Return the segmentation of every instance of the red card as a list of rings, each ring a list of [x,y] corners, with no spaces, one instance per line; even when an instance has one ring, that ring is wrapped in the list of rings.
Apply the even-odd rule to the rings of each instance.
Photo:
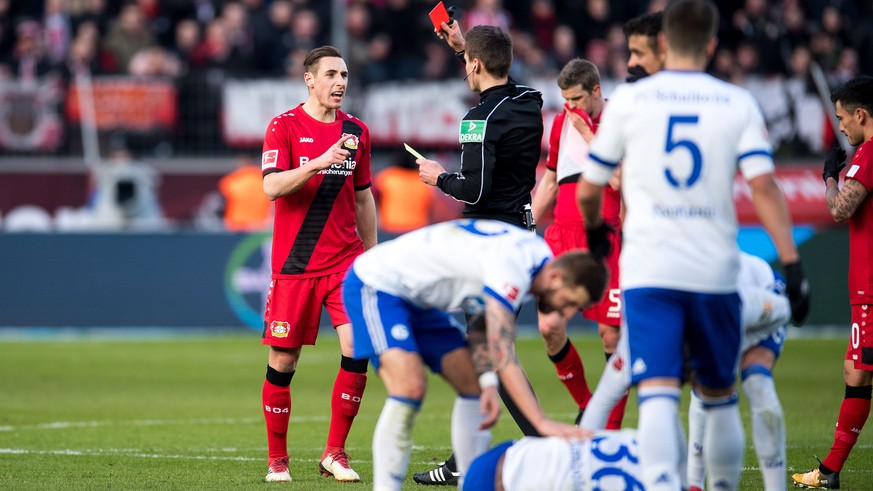
[[[430,11],[429,16],[434,26],[435,32],[439,32],[441,29],[441,23],[445,22],[448,24],[450,20],[449,14],[442,1],[441,1]]]

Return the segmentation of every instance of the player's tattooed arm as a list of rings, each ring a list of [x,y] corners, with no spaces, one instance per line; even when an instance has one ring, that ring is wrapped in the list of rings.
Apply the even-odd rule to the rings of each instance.
[[[493,298],[487,298],[485,312],[486,321],[487,341],[493,363],[493,369],[498,371],[512,364],[517,364],[515,351],[516,319],[514,313]]]
[[[480,308],[479,312],[472,314],[468,314],[467,321],[467,337],[473,363],[478,375],[494,370],[493,362],[490,355],[486,331],[486,325],[484,311]]]
[[[828,179],[827,184],[826,199],[827,205],[835,222],[841,222],[851,217],[861,203],[866,198],[868,193],[864,185],[855,179],[846,180],[841,190],[834,179]]]

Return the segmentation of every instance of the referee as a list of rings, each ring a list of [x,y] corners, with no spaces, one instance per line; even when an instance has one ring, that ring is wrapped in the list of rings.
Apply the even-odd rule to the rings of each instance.
[[[442,24],[439,34],[465,64],[466,81],[471,91],[480,93],[480,103],[467,112],[460,124],[458,139],[462,146],[461,171],[449,174],[439,162],[417,158],[421,181],[438,188],[451,197],[464,203],[463,217],[500,220],[533,231],[535,226],[531,211],[531,193],[536,181],[536,170],[540,157],[543,132],[542,97],[541,92],[509,79],[509,72],[512,61],[512,45],[509,35],[500,28],[492,26],[474,26],[463,36],[457,21]],[[465,306],[468,338],[474,363],[479,374],[489,370],[487,350],[483,355],[480,350],[485,346],[485,321],[482,305],[469,302]],[[413,475],[414,481],[421,484],[438,485],[457,485],[459,474],[453,456],[433,470]],[[526,436],[540,436],[500,385],[499,393],[512,417]]]

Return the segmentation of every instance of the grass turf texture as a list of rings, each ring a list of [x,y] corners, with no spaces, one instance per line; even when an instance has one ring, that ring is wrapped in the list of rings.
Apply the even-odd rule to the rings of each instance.
[[[339,347],[332,333],[322,333],[318,346],[305,348],[292,385],[292,419],[289,432],[292,484],[263,483],[266,466],[266,437],[259,396],[266,366],[266,351],[255,334],[136,340],[0,341],[0,489],[258,489],[289,487],[297,490],[334,489],[372,489],[371,438],[385,396],[384,387],[372,371],[362,406],[346,447],[363,482],[343,485],[319,476],[316,468],[327,435],[330,391],[339,363]],[[786,415],[789,472],[809,469],[815,464],[813,453],[823,457],[830,448],[835,420],[844,390],[841,375],[845,339],[790,339],[776,370],[777,385]],[[431,377],[429,392],[416,424],[410,470],[404,489],[425,490],[412,482],[410,473],[426,470],[450,454],[449,419],[454,398],[444,381]],[[518,341],[518,353],[548,415],[570,422],[577,414],[572,400],[558,380],[538,338],[526,338]],[[868,429],[861,437],[841,477],[843,490],[873,490],[873,450]],[[586,365],[588,382],[593,388],[604,363],[598,338],[580,335],[574,339]],[[747,434],[747,454],[741,490],[763,489],[751,441],[747,405],[743,402],[743,416]],[[494,432],[494,443],[520,436],[505,410]],[[625,421],[631,427],[638,421],[633,397]]]

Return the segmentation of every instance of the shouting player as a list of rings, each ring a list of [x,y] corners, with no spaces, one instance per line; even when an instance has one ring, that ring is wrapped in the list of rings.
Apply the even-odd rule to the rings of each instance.
[[[340,340],[342,355],[331,398],[331,420],[327,444],[319,464],[320,472],[339,481],[358,481],[360,476],[350,467],[344,447],[353,421],[358,411],[366,383],[367,360],[352,359],[351,326],[342,306],[341,285],[343,276],[357,255],[376,244],[376,210],[370,186],[370,138],[367,126],[359,120],[339,110],[344,99],[348,81],[348,69],[338,50],[328,45],[311,50],[304,61],[304,79],[309,89],[309,97],[304,103],[272,119],[266,131],[263,148],[262,167],[264,192],[276,205],[272,251],[272,278],[265,311],[263,343],[270,346],[267,371],[262,393],[262,399],[268,435],[269,463],[268,481],[289,481],[287,434],[291,409],[290,383],[295,372],[302,346],[315,344],[323,305],[327,309]]]

